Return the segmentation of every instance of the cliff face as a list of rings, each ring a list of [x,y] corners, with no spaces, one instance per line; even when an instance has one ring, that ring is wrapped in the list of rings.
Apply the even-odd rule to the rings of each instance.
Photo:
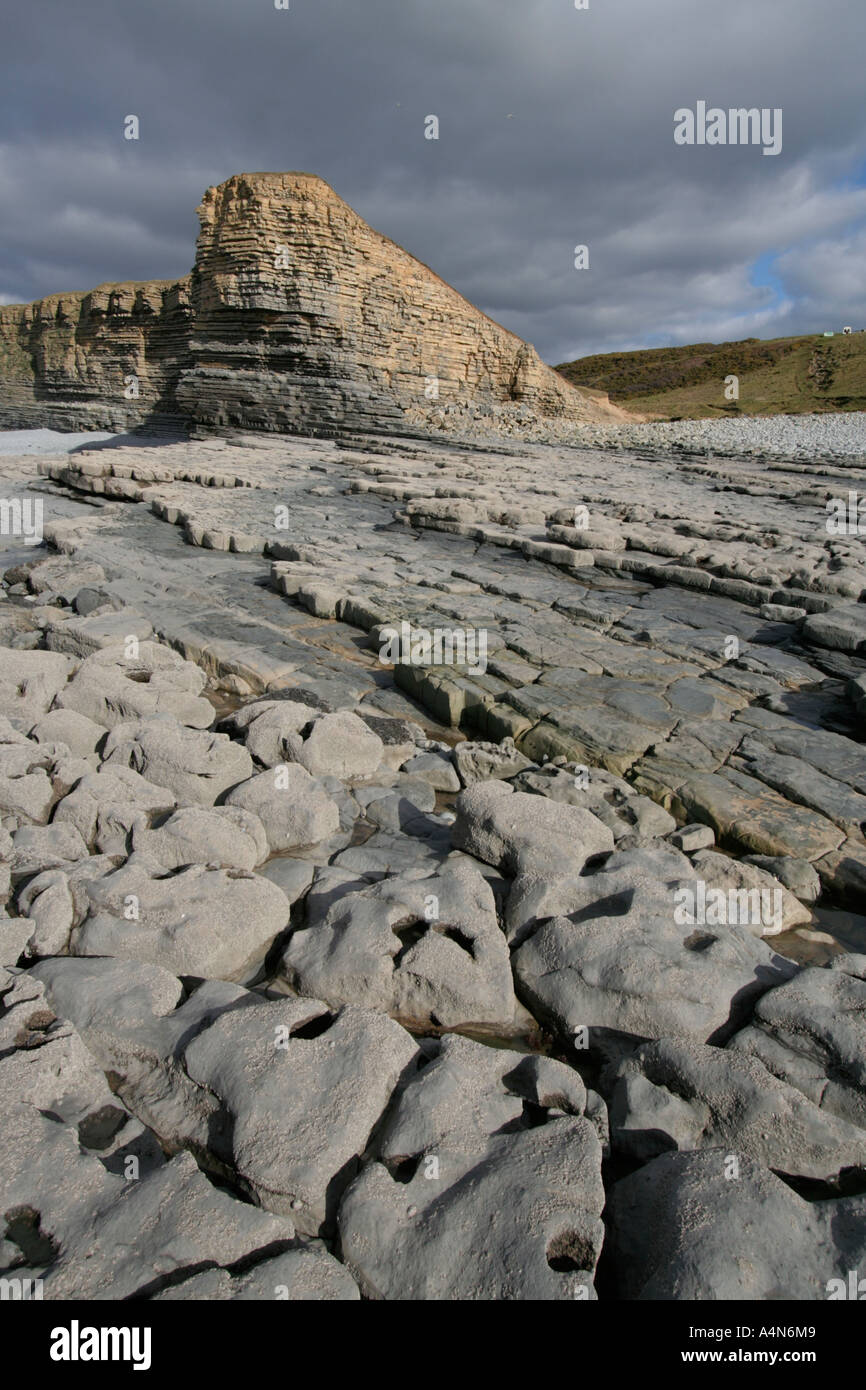
[[[49,427],[61,429],[120,429],[167,421],[176,416],[175,387],[182,363],[187,359],[191,314],[188,277],[176,282],[125,283],[101,286],[91,292],[55,295],[28,305],[0,307],[0,425],[11,427]]]
[[[482,314],[420,262],[363,222],[322,180],[302,173],[238,175],[207,191],[199,211],[201,228],[192,275],[176,282],[106,285],[89,293],[53,296],[33,304],[0,308],[0,425],[47,425],[63,428],[124,428],[172,421],[207,426],[328,434],[348,430],[383,432],[421,426],[443,406],[524,406],[538,416],[582,420],[621,414],[599,397],[575,389],[542,363],[534,349]]]

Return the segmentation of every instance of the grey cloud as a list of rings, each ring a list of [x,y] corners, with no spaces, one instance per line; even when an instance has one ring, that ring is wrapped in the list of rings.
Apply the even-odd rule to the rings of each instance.
[[[592,0],[586,13],[564,0],[291,0],[290,11],[276,11],[269,0],[151,0],[119,6],[112,0],[49,1],[37,7],[18,6],[7,24],[6,77],[0,89],[0,298],[17,299],[119,279],[169,278],[190,268],[197,225],[193,211],[207,185],[246,169],[306,169],[327,179],[366,219],[427,263],[480,307],[535,344],[548,360],[648,343],[807,331],[843,309],[866,313],[862,244],[866,191],[845,181],[866,166],[866,121],[861,91],[866,11],[847,0],[731,0],[724,6],[680,0]],[[700,98],[722,105],[782,106],[785,148],[777,159],[762,158],[759,149],[680,149],[673,144],[673,111]],[[773,253],[785,293],[750,283],[754,260]],[[141,141],[123,141],[123,117],[141,117]],[[573,270],[573,247],[590,245],[591,271]],[[422,124],[429,113],[441,120],[441,140],[424,141]]]

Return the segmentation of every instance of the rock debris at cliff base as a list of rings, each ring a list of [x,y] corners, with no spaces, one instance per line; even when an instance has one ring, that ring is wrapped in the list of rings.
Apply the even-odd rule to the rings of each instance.
[[[864,487],[866,457],[832,417],[815,423],[799,458],[785,426],[752,436],[763,460],[700,429],[687,456],[609,433],[596,450],[512,443],[496,450],[383,438],[348,445],[271,435],[150,444],[129,436],[0,454],[0,495],[43,502],[44,546],[7,537],[0,619],[0,1189],[0,1277],[42,1279],[45,1299],[818,1299],[866,1262],[866,840],[864,564],[860,537],[827,531],[827,501]],[[484,671],[379,661],[384,631],[401,627],[485,632]],[[688,920],[678,905],[711,901],[772,903],[758,920]]]

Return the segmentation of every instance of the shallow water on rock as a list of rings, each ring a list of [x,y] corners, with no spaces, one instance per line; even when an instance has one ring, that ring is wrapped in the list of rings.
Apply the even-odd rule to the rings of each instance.
[[[839,907],[825,905],[813,908],[813,924],[809,927],[801,927],[765,939],[767,945],[775,952],[802,965],[819,966],[827,965],[835,956],[847,953],[866,953],[866,917]]]
[[[866,916],[833,906],[819,906],[814,910],[820,929],[833,936],[843,952],[866,953]]]

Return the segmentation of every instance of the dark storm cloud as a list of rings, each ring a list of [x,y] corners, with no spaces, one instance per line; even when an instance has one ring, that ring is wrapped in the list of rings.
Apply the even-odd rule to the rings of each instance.
[[[367,220],[429,264],[477,305],[535,344],[549,360],[647,343],[781,334],[865,321],[866,117],[862,99],[866,7],[835,0],[589,0],[589,11],[577,11],[572,0],[292,0],[286,12],[263,0],[55,0],[35,6],[8,0],[3,26],[4,80],[0,94],[0,297],[11,301],[112,280],[176,276],[190,268],[197,225],[193,211],[207,185],[246,169],[305,169],[325,177]],[[778,158],[763,157],[760,148],[685,148],[673,144],[673,112],[700,99],[712,105],[783,108],[785,142]],[[142,121],[139,142],[123,140],[123,119],[132,113]],[[590,270],[572,268],[577,243],[590,247]],[[440,140],[424,140],[424,117],[440,119]]]

